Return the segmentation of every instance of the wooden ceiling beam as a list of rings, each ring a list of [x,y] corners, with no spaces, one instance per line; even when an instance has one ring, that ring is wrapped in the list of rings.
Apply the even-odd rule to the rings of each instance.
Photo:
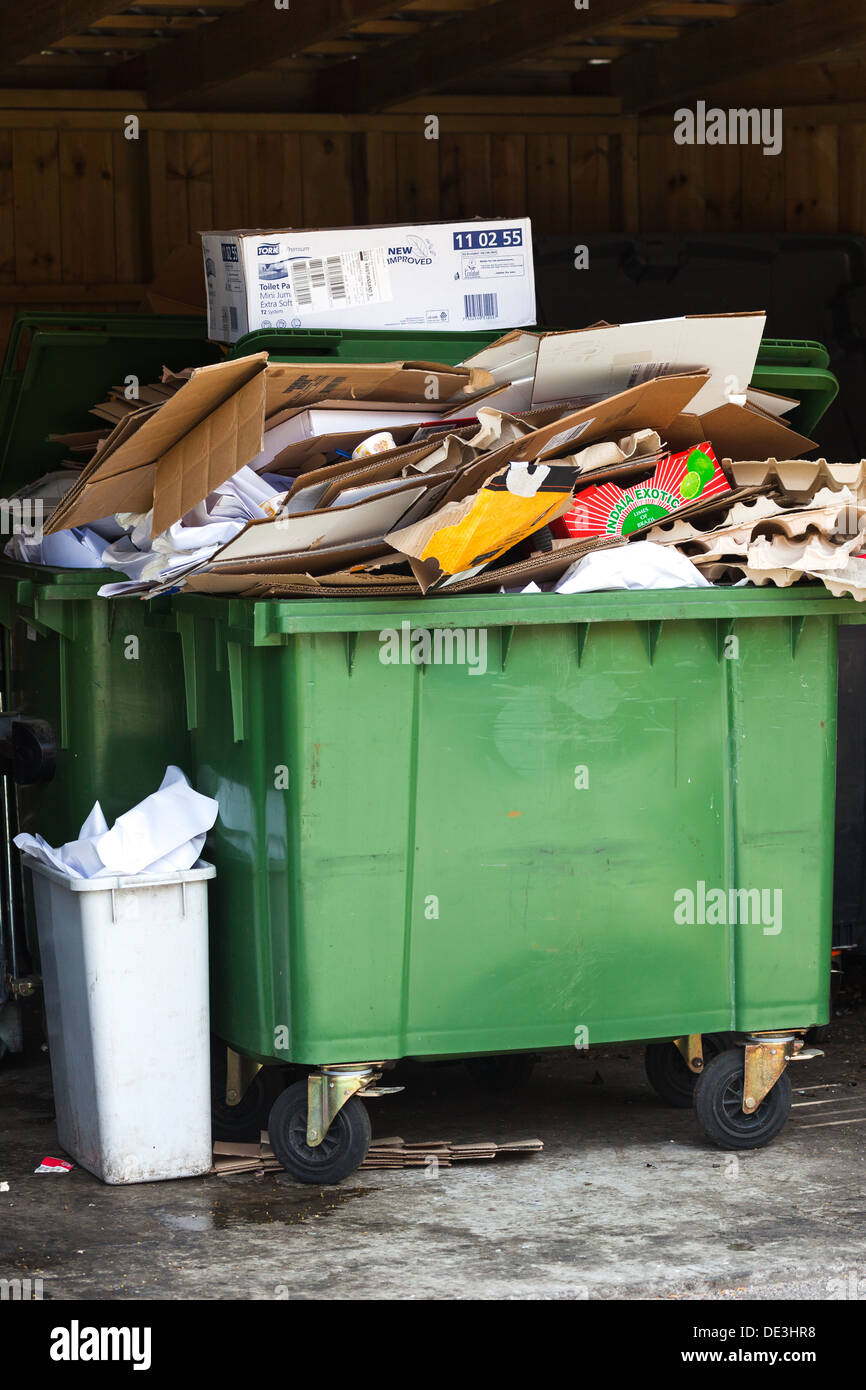
[[[84,30],[104,16],[108,0],[21,0],[3,5],[2,30],[2,62],[9,65],[52,48],[55,43],[68,35]]]
[[[736,83],[747,90],[756,75],[804,61],[817,61],[866,42],[866,5],[856,0],[778,0],[775,4],[754,6],[736,18],[686,33],[676,42],[653,51],[628,52],[610,68],[611,91],[621,96],[625,112],[638,113],[669,105],[674,92],[679,103],[704,96],[719,83]]]
[[[273,0],[255,0],[241,9],[233,9],[193,33],[183,35],[162,44],[143,57],[119,66],[113,79],[121,86],[144,86],[152,109],[182,109],[204,104],[229,83],[284,58],[290,58],[320,44],[341,39],[354,25],[394,13],[396,0],[323,0],[277,9]]]
[[[603,34],[610,26],[653,14],[660,0],[593,0],[589,9],[579,10],[564,0],[502,0],[497,4],[461,13],[456,17],[428,27],[422,34],[378,47],[358,60],[336,65],[321,74],[317,102],[318,110],[370,111],[384,108],[436,90],[448,83],[489,68],[504,67],[572,37],[576,42]]]

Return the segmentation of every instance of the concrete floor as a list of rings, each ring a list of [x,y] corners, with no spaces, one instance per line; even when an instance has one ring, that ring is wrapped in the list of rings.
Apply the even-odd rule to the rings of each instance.
[[[458,1165],[431,1178],[422,1170],[360,1173],[323,1192],[298,1185],[282,1173],[200,1179],[109,1189],[80,1168],[65,1176],[33,1175],[43,1154],[59,1155],[45,1057],[8,1058],[0,1066],[0,1183],[0,1278],[41,1276],[45,1299],[509,1298],[514,1299],[820,1299],[866,1297],[866,1155],[866,1007],[857,1003],[834,1022],[824,1058],[793,1071],[795,1108],[783,1134],[767,1149],[732,1157],[708,1145],[690,1112],[665,1108],[643,1079],[642,1048],[617,1047],[584,1054],[548,1054],[524,1090],[499,1098],[480,1093],[461,1066],[404,1068],[405,1093],[370,1102],[375,1133],[415,1140],[541,1137],[546,1150],[531,1158]]]

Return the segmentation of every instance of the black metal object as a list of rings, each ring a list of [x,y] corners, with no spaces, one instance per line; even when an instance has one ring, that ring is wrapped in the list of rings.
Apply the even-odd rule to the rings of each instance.
[[[28,785],[50,781],[55,776],[57,751],[56,743],[50,723],[35,717],[12,714],[0,715],[0,775],[7,776],[17,785]]]
[[[8,638],[0,643],[0,662],[2,669],[0,684],[0,1023],[0,1058],[8,1051],[21,1051],[24,1045],[22,1002],[33,994],[37,978],[27,974],[29,962],[23,929],[23,885],[12,842],[17,829],[17,809],[14,786],[50,781],[55,775],[57,756],[56,741],[50,724],[41,718],[6,712],[10,653]]]

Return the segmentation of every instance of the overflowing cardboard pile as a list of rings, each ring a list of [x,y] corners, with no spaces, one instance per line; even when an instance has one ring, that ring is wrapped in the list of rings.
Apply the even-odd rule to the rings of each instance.
[[[194,592],[264,596],[414,595],[514,588],[554,581],[589,550],[641,537],[679,546],[714,581],[733,577],[787,583],[804,575],[860,593],[859,552],[866,549],[866,511],[850,513],[861,479],[856,465],[812,464],[799,458],[816,447],[782,419],[796,402],[748,387],[765,323],[762,312],[685,318],[540,334],[515,329],[456,367],[434,362],[306,363],[271,361],[264,352],[165,377],[132,408],[118,390],[94,409],[111,433],[68,439],[70,449],[94,451],[50,517],[46,533],[93,524],[112,515],[132,527],[144,517],[155,540],[182,525],[202,526],[201,506],[248,469],[267,481],[268,498],[250,507],[229,538],[204,549],[184,540],[169,569],[110,589],[147,595],[183,586]],[[764,505],[742,514],[730,508],[760,495]],[[838,529],[843,508],[854,528]]]

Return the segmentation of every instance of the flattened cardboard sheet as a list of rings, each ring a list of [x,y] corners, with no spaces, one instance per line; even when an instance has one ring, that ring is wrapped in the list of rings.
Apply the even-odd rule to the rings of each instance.
[[[264,427],[266,353],[195,369],[183,386],[160,407],[148,407],[121,422],[50,517],[45,529],[47,533],[92,522],[116,512],[154,510],[153,532],[159,534],[261,452]]]

